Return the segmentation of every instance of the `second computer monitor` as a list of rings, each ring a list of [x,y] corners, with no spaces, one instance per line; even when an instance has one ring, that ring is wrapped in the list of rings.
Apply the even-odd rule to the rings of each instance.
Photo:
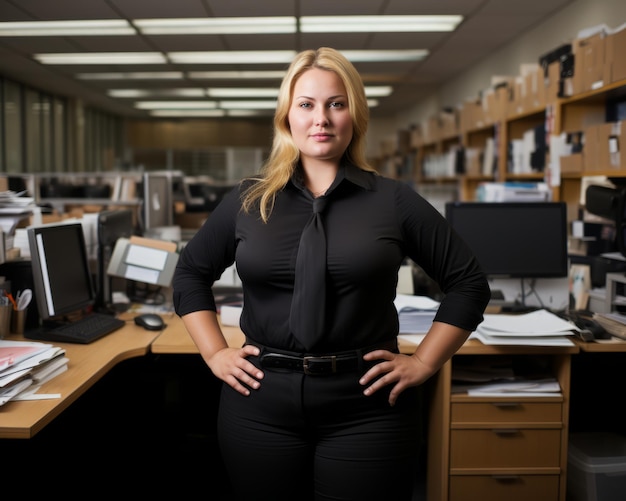
[[[568,277],[567,231],[567,211],[565,202],[454,202],[446,204],[446,217],[458,234],[465,240],[476,256],[484,272],[490,277],[517,278],[555,278]]]

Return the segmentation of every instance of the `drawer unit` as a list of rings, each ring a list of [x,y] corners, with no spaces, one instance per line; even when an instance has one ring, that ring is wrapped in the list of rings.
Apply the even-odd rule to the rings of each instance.
[[[559,498],[559,485],[560,479],[559,475],[491,475],[461,476],[455,475],[450,478],[450,499],[456,501],[527,501],[532,500],[536,501],[555,500]]]
[[[505,427],[499,427],[494,429],[462,430],[451,429],[450,456],[450,464],[451,474],[456,469],[468,468],[473,469],[522,468],[560,468],[561,429],[525,429]]]
[[[451,421],[453,427],[465,424],[502,423],[557,423],[561,426],[562,416],[562,407],[561,402],[526,402],[515,400],[506,400],[502,399],[497,401],[483,402],[452,402],[451,407]]]
[[[567,449],[571,354],[576,352],[576,348],[531,347],[493,347],[467,343],[461,352],[446,363],[432,381],[432,403],[429,414],[429,435],[427,501],[566,501]],[[510,367],[517,378],[534,377],[539,379],[553,376],[559,384],[560,392],[543,395],[523,394],[475,394],[463,390],[463,382],[471,389],[482,381],[493,381]]]

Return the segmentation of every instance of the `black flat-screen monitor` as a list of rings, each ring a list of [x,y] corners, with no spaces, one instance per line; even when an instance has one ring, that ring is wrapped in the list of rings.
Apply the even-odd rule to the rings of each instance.
[[[112,303],[112,294],[111,277],[108,276],[107,271],[116,242],[120,238],[130,238],[134,233],[135,228],[133,211],[129,209],[118,209],[116,210],[105,210],[98,213],[97,223],[98,267],[97,307],[107,309]]]
[[[532,278],[555,278],[568,276],[567,229],[567,211],[565,202],[448,202],[445,208],[446,218],[457,233],[465,240],[476,256],[485,274],[491,277]]]
[[[94,306],[96,299],[96,295],[93,285],[82,223],[55,223],[27,228],[32,267],[34,294],[39,314],[40,320],[63,320],[66,316],[82,312]]]

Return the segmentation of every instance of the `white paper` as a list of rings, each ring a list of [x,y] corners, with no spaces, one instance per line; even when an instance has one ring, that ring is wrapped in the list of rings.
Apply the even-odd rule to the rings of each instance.
[[[404,308],[409,308],[421,310],[437,310],[440,304],[440,303],[427,296],[421,296],[398,294],[394,300],[394,304],[399,313]]]
[[[530,337],[564,335],[570,335],[579,330],[575,325],[544,309],[540,309],[526,314],[518,315],[492,314],[485,314],[484,319],[475,331],[492,336],[521,336]]]

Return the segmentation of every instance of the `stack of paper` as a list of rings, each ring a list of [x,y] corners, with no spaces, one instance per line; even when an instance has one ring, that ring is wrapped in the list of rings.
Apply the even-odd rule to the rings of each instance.
[[[394,302],[398,312],[400,328],[400,334],[422,334],[428,332],[439,307],[439,302],[435,301],[427,296],[418,296],[398,294]]]
[[[529,313],[520,315],[484,314],[484,320],[470,337],[480,340],[483,344],[492,345],[519,345],[558,346],[570,346],[574,344],[568,337],[572,335],[579,329],[574,325],[558,316],[544,309],[542,309]]]
[[[561,392],[560,384],[546,366],[531,359],[525,359],[526,363],[513,363],[512,357],[502,356],[493,356],[475,359],[461,360],[452,367],[452,393],[465,393],[471,396],[517,397],[522,396],[555,396]]]
[[[622,339],[626,339],[626,315],[616,312],[610,313],[594,313],[592,318],[596,321],[609,333],[614,336],[618,337]]]
[[[18,223],[25,217],[31,214],[32,210],[36,207],[33,197],[29,197],[23,196],[26,192],[17,193],[10,191],[0,191],[0,226],[6,235],[12,235]]]
[[[41,385],[67,369],[68,360],[65,356],[65,350],[55,346],[43,343],[0,340],[0,406],[11,400],[23,400],[41,398],[35,394]]]

